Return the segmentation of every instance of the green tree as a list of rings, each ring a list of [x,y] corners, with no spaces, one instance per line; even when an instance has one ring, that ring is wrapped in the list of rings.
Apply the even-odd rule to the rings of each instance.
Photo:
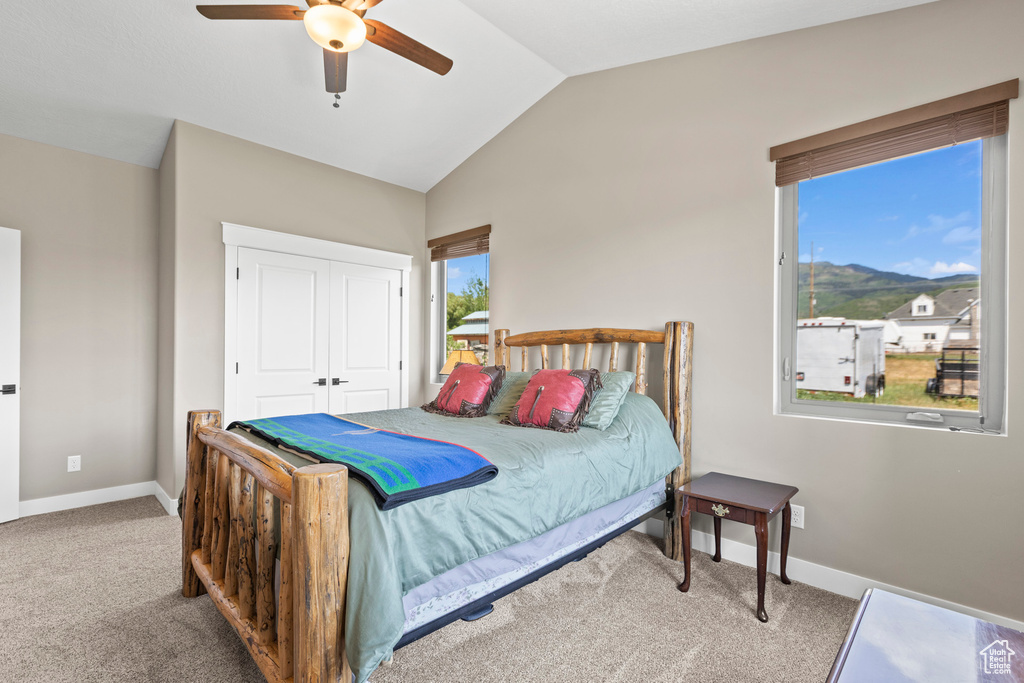
[[[455,329],[461,322],[462,318],[474,312],[489,309],[489,289],[487,284],[481,277],[472,277],[464,285],[461,293],[447,292],[447,330]]]
[[[472,277],[464,285],[461,293],[447,292],[447,325],[446,330],[451,330],[460,325],[463,318],[473,312],[489,309],[489,291],[487,283],[479,277]],[[446,337],[446,355],[451,353],[456,345],[451,337]],[[486,362],[486,354],[480,361]]]

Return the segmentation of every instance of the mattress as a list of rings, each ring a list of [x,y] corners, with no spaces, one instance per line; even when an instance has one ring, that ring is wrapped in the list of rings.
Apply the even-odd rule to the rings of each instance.
[[[665,482],[660,479],[646,489],[593,511],[533,538],[458,566],[406,592],[403,598],[406,619],[402,635],[411,633],[461,608],[522,580],[542,568],[583,549],[616,530],[628,527],[666,501]]]

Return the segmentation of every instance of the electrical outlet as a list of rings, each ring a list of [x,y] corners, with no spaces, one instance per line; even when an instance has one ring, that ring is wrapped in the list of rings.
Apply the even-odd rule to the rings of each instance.
[[[795,505],[791,505],[791,526],[797,528],[803,529],[804,527],[805,511],[803,506]]]
[[[81,456],[79,455],[68,456],[68,463],[67,472],[76,472],[81,470]]]

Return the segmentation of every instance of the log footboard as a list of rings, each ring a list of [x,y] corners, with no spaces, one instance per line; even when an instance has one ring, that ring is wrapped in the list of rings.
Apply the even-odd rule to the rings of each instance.
[[[268,451],[221,429],[219,411],[193,411],[189,413],[186,481],[183,501],[182,595],[193,598],[206,592],[229,623],[235,628],[257,665],[270,683],[289,681],[348,682],[352,677],[344,652],[344,610],[349,556],[348,497],[348,471],[343,465],[323,464],[295,468]],[[275,596],[275,559],[280,558],[280,587]],[[275,498],[279,503],[279,514],[275,514]]]

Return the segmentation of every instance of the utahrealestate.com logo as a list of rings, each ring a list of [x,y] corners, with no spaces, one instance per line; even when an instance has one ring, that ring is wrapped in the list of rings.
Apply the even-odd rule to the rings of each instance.
[[[1009,644],[1007,640],[997,640],[978,652],[981,659],[981,664],[985,674],[1011,674],[1011,658],[1017,653],[1009,648]]]

